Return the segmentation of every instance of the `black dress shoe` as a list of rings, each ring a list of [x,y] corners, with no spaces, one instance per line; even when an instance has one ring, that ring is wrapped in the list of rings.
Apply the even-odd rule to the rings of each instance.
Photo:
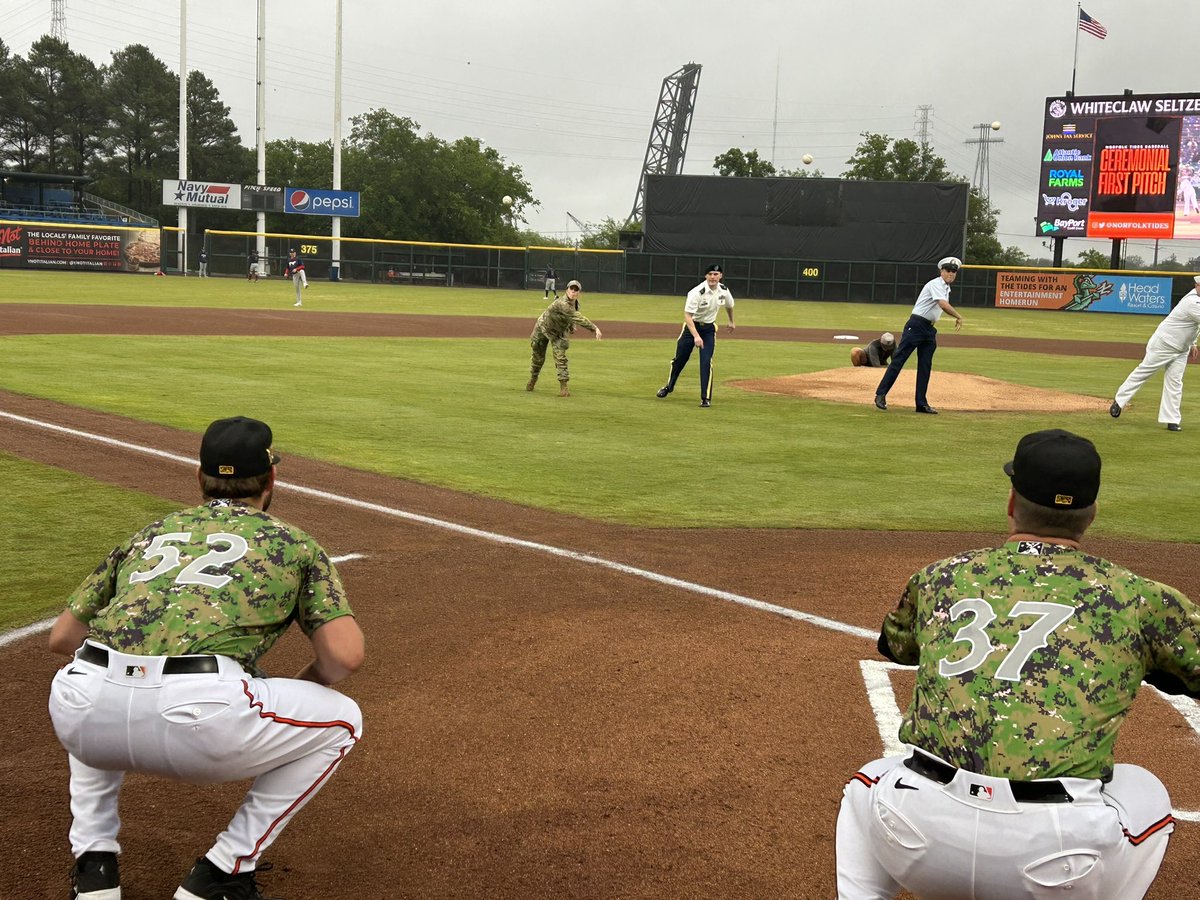
[[[876,394],[874,400],[874,405],[881,410],[887,410],[887,405],[886,398],[884,395]]]
[[[667,397],[670,392],[668,388],[664,386],[656,392],[656,397],[661,398]]]
[[[703,399],[700,404],[700,408],[707,408],[711,407],[711,401],[707,399]]]
[[[915,412],[925,414],[937,415],[938,411],[930,405],[923,405],[915,407]]]
[[[1166,427],[1168,431],[1177,432],[1181,431],[1181,425],[1178,423],[1167,423]]]
[[[1122,407],[1114,400],[1109,408],[1109,413],[1113,418],[1117,418],[1121,415]]]

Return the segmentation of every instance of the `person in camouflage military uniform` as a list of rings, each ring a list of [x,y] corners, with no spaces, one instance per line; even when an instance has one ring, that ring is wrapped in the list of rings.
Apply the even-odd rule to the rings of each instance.
[[[566,352],[569,347],[569,335],[578,326],[594,332],[596,341],[602,338],[601,330],[586,317],[578,312],[578,299],[582,289],[580,282],[573,280],[568,283],[564,296],[553,301],[540,315],[531,334],[530,341],[532,351],[529,381],[526,386],[526,391],[533,391],[545,361],[547,345],[551,348],[560,385],[560,396],[569,396],[568,382],[569,374]]]
[[[267,513],[274,492],[276,463],[270,427],[256,420],[239,417],[212,422],[201,443],[198,479],[204,502],[147,526],[109,554],[72,595],[50,631],[50,649],[73,658],[53,679],[49,708],[54,728],[69,756],[72,821],[70,839],[75,860],[72,899],[120,900],[117,798],[126,770],[200,783],[255,779],[241,807],[207,854],[199,858],[175,894],[176,900],[261,897],[253,875],[260,856],[362,737],[362,716],[354,701],[329,687],[357,669],[363,660],[363,639],[332,561],[311,536]],[[266,678],[258,660],[295,621],[311,643],[315,657],[292,678]]]
[[[885,618],[878,646],[885,658],[917,667],[915,692],[898,734],[908,753],[866,764],[845,786],[837,827],[837,879],[840,898],[885,898],[905,890],[922,897],[1012,898],[1049,896],[1142,898],[1156,875],[1173,828],[1170,800],[1162,783],[1144,768],[1113,762],[1114,741],[1143,680],[1168,693],[1200,696],[1200,608],[1179,592],[1081,549],[1079,541],[1093,520],[1100,481],[1100,457],[1090,441],[1059,429],[1025,435],[1005,471],[1013,482],[1008,501],[1010,536],[1001,547],[966,552],[928,566],[911,577],[896,609]]]

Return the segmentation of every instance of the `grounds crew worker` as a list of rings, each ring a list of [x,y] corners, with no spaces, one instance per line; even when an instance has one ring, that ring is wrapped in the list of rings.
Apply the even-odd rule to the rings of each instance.
[[[255,779],[241,806],[209,851],[198,859],[174,896],[175,900],[261,899],[254,879],[257,861],[295,814],[314,796],[362,735],[362,718],[356,702],[329,687],[354,672],[363,660],[363,638],[333,563],[312,537],[266,513],[274,493],[277,456],[272,450],[272,430],[262,421],[240,417],[213,421],[202,439],[197,477],[204,502],[151,524],[111,552],[74,592],[50,631],[50,650],[74,657],[53,679],[49,707],[56,734],[69,755],[72,823],[69,835],[75,860],[72,897],[81,900],[118,900],[118,796],[126,770],[200,783]],[[292,678],[265,678],[256,663],[294,620],[311,642],[315,657]]]
[[[843,900],[892,897],[902,889],[920,897],[1008,900],[1016,897],[1142,898],[1157,874],[1174,824],[1167,790],[1150,771],[1112,759],[1118,733],[1143,680],[1164,692],[1200,697],[1200,608],[1180,592],[1083,550],[1079,543],[1095,516],[1102,461],[1091,441],[1059,429],[1024,435],[1004,470],[1012,479],[1007,501],[1009,538],[999,547],[964,552],[926,567],[911,576],[897,607],[884,621],[877,649],[890,660],[917,667],[915,690],[898,735],[909,748],[905,756],[880,759],[866,765],[846,784],[836,831],[838,893]]]

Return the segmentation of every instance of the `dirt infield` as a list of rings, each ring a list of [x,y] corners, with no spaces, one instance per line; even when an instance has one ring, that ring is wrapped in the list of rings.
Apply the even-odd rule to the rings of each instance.
[[[881,744],[858,662],[876,658],[873,640],[831,625],[875,631],[910,570],[952,552],[996,542],[998,535],[765,530],[645,530],[591,522],[288,456],[273,513],[307,529],[334,554],[364,554],[340,567],[368,641],[368,663],[343,686],[364,708],[364,738],[334,778],[266,854],[276,869],[263,878],[268,896],[378,900],[403,897],[833,897],[833,829],[842,784],[858,764],[880,754]],[[66,762],[45,714],[50,679],[60,660],[47,653],[44,633],[0,647],[7,675],[0,688],[10,727],[4,730],[0,792],[7,865],[0,867],[0,898],[62,898],[69,868]],[[131,776],[122,795],[124,900],[162,900],[231,816],[245,785],[199,787]],[[190,465],[0,417],[0,451],[188,504],[195,501]],[[1145,765],[1163,777],[1178,809],[1200,810],[1196,732],[1157,695],[1147,689],[1122,733],[1120,759]],[[194,458],[198,435],[0,391],[0,411]],[[1194,546],[1097,540],[1088,547],[1200,597],[1200,559]],[[1200,825],[1180,823],[1152,898],[1196,896]],[[828,623],[798,621],[664,582],[500,537],[560,548],[824,618]],[[292,633],[266,656],[268,670],[289,675],[305,658],[305,641]],[[371,511],[290,491],[289,483],[376,504]],[[441,335],[472,333],[479,321],[463,318],[419,325]],[[5,333],[45,327],[0,306]],[[481,530],[473,536],[402,516],[403,511]],[[227,315],[218,316],[193,333],[232,333]],[[70,318],[79,308],[48,308],[37,315]],[[899,696],[912,685],[902,673],[895,678]]]
[[[937,405],[940,409],[963,411],[1009,411],[1102,412],[1107,410],[1110,401],[1087,396],[1020,385],[966,373],[937,372]],[[883,370],[863,367],[842,368],[773,378],[730,381],[731,385],[747,390],[869,406],[873,404],[874,392]],[[888,399],[897,407],[910,407],[915,385],[915,371],[911,368],[902,370]]]

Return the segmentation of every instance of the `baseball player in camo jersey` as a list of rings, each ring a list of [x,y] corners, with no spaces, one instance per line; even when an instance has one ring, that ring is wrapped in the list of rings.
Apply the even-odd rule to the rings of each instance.
[[[50,650],[74,657],[53,679],[49,706],[54,728],[70,759],[72,900],[120,900],[118,795],[127,770],[202,784],[254,778],[240,809],[206,854],[198,859],[174,895],[175,900],[261,900],[254,873],[260,857],[296,813],[314,796],[362,735],[362,718],[356,702],[329,687],[355,671],[363,659],[363,639],[332,561],[313,538],[267,513],[273,494],[277,461],[269,426],[257,420],[239,417],[212,422],[202,439],[198,477],[204,502],[151,524],[110,553],[72,595],[50,631]],[[266,678],[256,663],[294,620],[311,642],[315,657],[292,678]]]
[[[715,350],[716,320],[720,308],[725,307],[730,329],[734,329],[734,297],[721,281],[722,267],[716,263],[707,268],[704,281],[689,291],[685,300],[684,325],[678,338],[667,383],[655,393],[660,400],[672,393],[678,378],[689,360],[694,348],[700,348],[700,368],[701,408],[710,408],[713,389],[713,382],[711,361]]]
[[[602,338],[602,331],[586,317],[578,312],[578,298],[582,289],[580,282],[573,280],[568,283],[564,296],[556,299],[542,312],[536,322],[530,338],[531,352],[530,377],[526,386],[527,391],[534,391],[541,370],[545,362],[546,350],[548,345],[553,355],[560,388],[559,395],[563,397],[569,396],[569,372],[566,352],[569,347],[569,336],[577,326],[594,332],[596,341]]]
[[[1141,898],[1155,878],[1173,828],[1170,799],[1158,778],[1138,766],[1114,763],[1113,752],[1119,730],[1143,680],[1168,693],[1200,697],[1200,608],[1179,592],[1084,551],[1079,542],[1095,516],[1101,460],[1091,441],[1057,429],[1023,436],[1005,472],[1012,478],[1007,508],[1011,536],[1001,547],[966,552],[931,565],[912,575],[896,609],[884,619],[878,650],[892,661],[917,666],[915,693],[898,733],[908,753],[871,762],[851,778],[844,791],[836,833],[838,890],[840,898],[890,898],[903,889],[923,898],[1002,900],[1021,897]]]
[[[1147,343],[1143,360],[1130,374],[1117,391],[1109,410],[1111,416],[1117,418],[1147,380],[1161,368],[1164,373],[1158,420],[1171,432],[1181,431],[1181,405],[1184,376],[1189,359],[1195,361],[1200,354],[1197,348],[1197,339],[1200,332],[1200,276],[1194,277],[1196,287],[1182,298],[1172,311],[1163,319]]]

